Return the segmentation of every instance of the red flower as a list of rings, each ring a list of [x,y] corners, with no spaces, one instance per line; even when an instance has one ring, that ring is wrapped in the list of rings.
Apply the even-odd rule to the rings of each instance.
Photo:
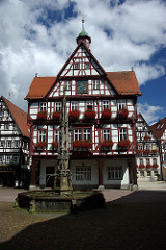
[[[107,149],[112,148],[112,147],[114,143],[113,142],[109,140],[105,140],[102,144],[103,147]]]
[[[144,154],[150,154],[152,152],[148,149],[146,149],[145,151],[144,149]]]
[[[46,148],[47,144],[47,142],[37,142],[36,145],[37,148],[41,148],[42,149]]]
[[[139,154],[141,154],[145,151],[143,150],[138,150],[137,153]]]
[[[158,165],[153,165],[153,168],[158,168]]]
[[[112,113],[110,109],[104,109],[102,112],[102,118],[105,119],[110,119],[112,115]]]
[[[39,111],[38,110],[37,118],[39,119],[46,120],[47,118],[47,111],[43,110]]]
[[[122,140],[118,142],[118,147],[123,148],[128,148],[130,145],[130,141],[128,140]]]
[[[96,114],[97,113],[93,110],[89,109],[87,109],[84,114],[84,118],[89,120],[90,119],[94,119]]]
[[[145,168],[145,166],[143,165],[139,165],[140,170],[141,169]]]
[[[78,110],[71,110],[69,116],[71,117],[69,118],[75,120],[79,119],[80,113],[80,111]]]
[[[127,118],[129,113],[128,109],[126,108],[121,108],[118,113],[118,117],[121,118]]]
[[[88,140],[84,141],[80,140],[80,141],[77,140],[73,142],[73,147],[79,149],[85,149],[83,148],[87,149],[90,149],[92,146],[92,141]]]
[[[56,142],[52,142],[52,146],[55,150],[56,149],[58,148],[58,144],[60,143]]]
[[[57,121],[60,117],[60,111],[54,111],[53,114],[53,119],[57,119]]]
[[[146,164],[146,168],[149,169],[152,167],[148,164],[147,166]]]

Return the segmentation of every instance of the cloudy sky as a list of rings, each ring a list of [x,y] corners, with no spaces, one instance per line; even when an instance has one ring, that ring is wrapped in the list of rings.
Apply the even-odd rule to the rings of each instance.
[[[138,101],[138,108],[146,120],[150,124],[166,116],[166,100],[165,96],[166,84],[166,0],[112,0],[0,0],[0,95],[2,95],[23,109],[27,111],[27,102],[23,100],[28,91],[31,82],[36,73],[40,76],[56,76],[66,60],[71,54],[77,46],[76,39],[81,30],[81,19],[83,14],[85,14],[85,29],[91,37],[91,52],[107,71],[118,71],[129,70],[134,67],[142,94]]]

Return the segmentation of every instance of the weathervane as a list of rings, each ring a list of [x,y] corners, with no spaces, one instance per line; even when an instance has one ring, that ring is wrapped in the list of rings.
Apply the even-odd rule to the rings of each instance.
[[[87,16],[83,14],[82,17],[82,30],[84,30],[84,27],[85,19],[83,19]]]

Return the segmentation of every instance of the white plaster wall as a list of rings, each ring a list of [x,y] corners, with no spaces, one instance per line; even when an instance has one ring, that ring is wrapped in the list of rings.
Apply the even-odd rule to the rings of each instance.
[[[94,184],[98,184],[99,182],[99,180],[98,165],[97,161],[93,160],[76,160],[72,161],[71,159],[71,171],[73,175],[72,180],[73,180],[73,184],[78,185],[78,184],[82,185],[86,185],[90,184],[90,185]],[[75,177],[76,171],[76,167],[79,166],[83,166],[84,163],[84,166],[91,166],[91,180],[76,180],[76,175]]]
[[[40,174],[39,181],[39,185],[46,185],[46,167],[56,167],[57,165],[57,160],[49,159],[41,159],[40,162]]]
[[[121,159],[113,160],[109,159],[111,160],[106,160],[104,164],[103,175],[103,179],[104,179],[103,181],[105,185],[108,184],[117,184],[121,183],[121,185],[124,185],[129,184],[129,174],[128,163],[128,159]],[[123,172],[123,179],[121,180],[108,180],[108,172],[107,168],[111,166],[115,167],[118,166],[116,167],[121,166],[122,166]]]

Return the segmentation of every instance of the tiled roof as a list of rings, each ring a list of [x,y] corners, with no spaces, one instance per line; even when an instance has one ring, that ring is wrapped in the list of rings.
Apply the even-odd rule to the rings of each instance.
[[[26,99],[30,99],[41,98],[45,97],[48,92],[54,83],[56,79],[56,77],[34,77],[34,78],[30,86],[29,91],[26,97],[24,98]]]
[[[29,128],[27,124],[27,113],[21,109],[17,106],[13,104],[8,100],[6,98],[2,97],[4,102],[5,102],[12,117],[14,121],[15,121],[23,135],[27,137],[30,137]]]
[[[138,82],[134,71],[126,71],[122,72],[108,72],[106,73],[109,80],[118,94],[121,95],[141,95],[139,88]],[[56,77],[34,77],[33,81],[32,82],[28,93],[25,99],[37,99],[41,98],[46,97],[46,96],[56,80]]]
[[[107,72],[107,76],[110,81],[119,95],[138,95],[140,96],[141,94],[136,76],[134,71],[124,71],[120,72]]]
[[[160,140],[163,134],[166,129],[166,117],[163,119],[161,119],[156,123],[150,126],[150,128],[155,134],[159,140]]]

